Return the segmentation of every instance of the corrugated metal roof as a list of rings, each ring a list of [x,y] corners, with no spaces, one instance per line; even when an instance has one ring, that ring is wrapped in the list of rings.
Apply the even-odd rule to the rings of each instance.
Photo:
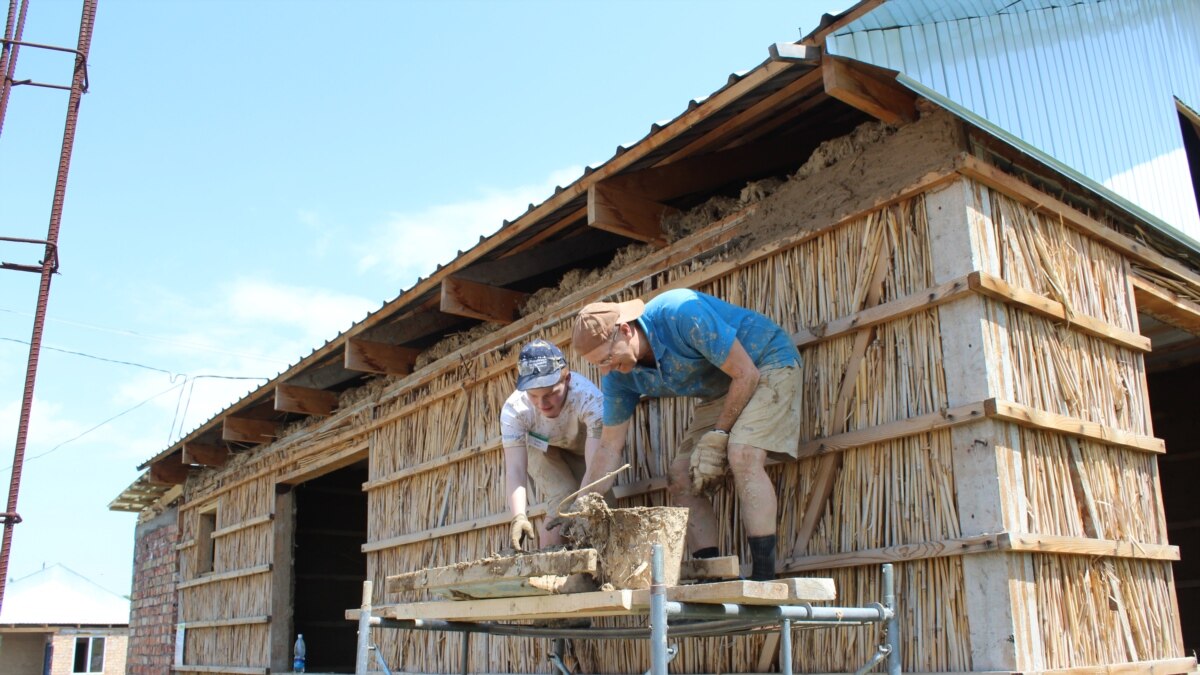
[[[1200,99],[1200,3],[1190,0],[1084,0],[1063,5],[1045,0],[891,0],[829,38],[828,51],[900,71],[1115,192],[1196,241],[1200,241],[1200,224],[1175,105],[1175,96],[1193,107]]]

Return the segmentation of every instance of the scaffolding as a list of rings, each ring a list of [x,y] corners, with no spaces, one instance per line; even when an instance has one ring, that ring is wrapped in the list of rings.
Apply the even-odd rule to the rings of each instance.
[[[20,413],[7,504],[4,512],[0,514],[3,530],[0,546],[0,607],[2,607],[14,526],[22,521],[17,509],[17,504],[42,337],[52,278],[59,268],[58,238],[81,97],[88,90],[87,59],[95,18],[96,0],[84,0],[76,49],[23,41],[23,35],[29,0],[10,0],[4,37],[0,40],[0,73],[4,74],[0,86],[0,130],[1,134],[12,89],[17,86],[31,86],[69,91],[69,95],[59,161],[46,238],[35,239],[0,236],[0,241],[41,246],[45,253],[37,264],[0,262],[0,269],[35,273],[40,276]],[[74,54],[74,69],[70,85],[38,82],[31,79],[17,80],[15,74],[18,54],[23,47]]]
[[[885,661],[888,675],[900,675],[899,631],[895,605],[893,569],[891,564],[882,565],[883,593],[882,601],[861,607],[815,607],[810,604],[765,606],[729,603],[711,604],[669,601],[666,592],[662,545],[654,544],[651,563],[652,576],[648,628],[566,628],[533,626],[494,621],[474,622],[427,619],[399,620],[373,616],[371,581],[364,581],[362,603],[357,613],[358,635],[355,675],[369,675],[372,652],[380,669],[387,675],[393,672],[371,640],[371,628],[456,632],[463,633],[461,661],[462,675],[469,675],[470,635],[476,633],[502,636],[545,637],[555,641],[549,657],[556,675],[574,675],[563,661],[565,641],[571,638],[596,639],[650,639],[651,663],[646,675],[667,675],[667,665],[678,652],[677,646],[668,644],[669,638],[737,635],[779,630],[779,662],[781,675],[793,674],[791,634],[794,627],[831,627],[876,624],[881,626],[880,642],[871,658],[854,673],[863,675]],[[511,621],[519,621],[530,617],[512,616]],[[669,624],[672,618],[681,620],[676,626]]]

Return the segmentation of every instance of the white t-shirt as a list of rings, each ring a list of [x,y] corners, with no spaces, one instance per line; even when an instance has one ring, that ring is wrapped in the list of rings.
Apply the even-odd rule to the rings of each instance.
[[[560,414],[552,419],[546,417],[533,407],[524,391],[514,391],[506,401],[501,412],[500,419],[503,448],[522,447],[544,451],[551,445],[578,454],[583,455],[586,438],[599,438],[602,427],[603,397],[598,388],[580,373],[572,371],[567,397]]]

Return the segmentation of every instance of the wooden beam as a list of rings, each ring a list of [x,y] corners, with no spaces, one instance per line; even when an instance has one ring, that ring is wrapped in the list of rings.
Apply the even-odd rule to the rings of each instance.
[[[268,513],[266,514],[251,518],[241,522],[211,532],[210,537],[214,539],[234,533],[257,525],[271,523],[274,518],[273,514]]]
[[[825,455],[873,444],[886,442],[939,429],[984,419],[987,413],[986,402],[979,402],[936,412],[816,439],[800,443],[798,459]]]
[[[149,478],[150,482],[165,485],[176,485],[184,483],[188,477],[189,465],[181,463],[181,454],[172,454],[155,463],[150,466]]]
[[[940,541],[925,542],[839,553],[796,557],[783,561],[782,571],[786,573],[820,571],[840,568],[936,558],[1000,550],[1000,535],[989,534],[969,537],[953,538]]]
[[[984,295],[1007,303],[1016,305],[1032,313],[1049,318],[1068,322],[1071,327],[1098,338],[1142,352],[1149,352],[1151,347],[1149,338],[1116,326],[1097,318],[1081,314],[1071,313],[1060,303],[1023,288],[1016,287],[998,277],[982,272],[974,272],[969,277],[971,288]]]
[[[826,54],[822,61],[822,68],[826,93],[853,107],[863,111],[890,125],[906,124],[917,120],[915,94],[895,81],[895,72],[843,57],[837,57]]]
[[[1158,454],[1165,453],[1165,442],[1161,439],[1149,436],[1127,432],[1084,420],[1037,409],[1012,402],[991,399],[985,402],[985,413],[987,417],[1014,423],[1022,426],[1086,438],[1100,443]]]
[[[271,615],[260,615],[237,618],[183,622],[181,625],[188,629],[221,627],[243,625],[252,625],[256,624],[269,623],[271,619]]]
[[[793,577],[776,580],[774,583],[780,583],[786,586],[788,590],[787,602],[792,603],[822,601],[832,601],[837,599],[836,589],[833,580],[829,578]]]
[[[686,560],[681,562],[680,575],[680,580],[717,579],[730,579],[737,578],[740,574],[739,558],[735,556],[723,556],[714,558]]]
[[[1195,672],[1197,665],[1197,659],[1193,656],[1167,659],[1109,664],[1098,666],[1084,666],[1071,668],[1053,669],[1040,671],[1035,675],[1169,675],[1177,673],[1190,673]]]
[[[401,376],[411,374],[417,357],[422,350],[388,343],[353,338],[347,340],[344,355],[344,368],[352,370]]]
[[[207,574],[203,576],[176,584],[177,589],[189,588],[216,582],[256,575],[268,573],[272,570],[272,564],[268,563],[261,565],[218,573]]]
[[[277,432],[276,423],[271,420],[226,416],[223,421],[222,440],[259,444],[266,444],[275,440]]]
[[[527,293],[487,285],[456,277],[447,277],[441,284],[440,311],[446,313],[505,324],[511,323],[520,318],[520,307],[528,297]]]
[[[390,576],[386,577],[386,592],[390,594],[407,591],[435,589],[482,581],[494,581],[550,575],[567,575],[579,573],[596,573],[599,569],[599,558],[597,550],[585,549],[511,556],[495,556],[460,565],[451,565]]]
[[[790,584],[762,581],[735,580],[728,581],[667,587],[666,593],[668,601],[700,603],[733,603],[751,605],[779,605],[788,603],[790,592]],[[642,605],[640,598],[635,598],[635,605]],[[648,596],[644,602],[648,605]],[[832,587],[832,580],[828,586]],[[818,598],[824,600],[830,598]]]
[[[452,621],[474,621],[513,620],[618,615],[629,614],[634,607],[633,596],[635,591],[617,590],[561,595],[486,599],[463,602],[451,601],[420,602],[389,605],[377,608],[387,617],[400,620],[433,619]]]
[[[589,188],[587,195],[587,224],[591,227],[611,232],[661,248],[667,244],[661,225],[662,218],[669,214],[679,213],[676,209],[605,183],[597,183]]]
[[[224,465],[229,453],[228,447],[223,445],[211,445],[193,442],[187,442],[183,445],[182,460],[183,464],[192,464],[211,467],[220,467]]]
[[[1179,546],[1157,544],[1150,544],[1121,540],[1106,540],[1054,535],[1022,533],[1005,533],[1001,539],[999,548],[1016,552],[1113,557],[1144,560],[1180,561]]]
[[[831,339],[851,331],[877,325],[936,307],[964,296],[971,292],[968,276],[964,277],[882,304],[867,308],[853,314],[830,320],[809,328],[792,334],[791,338],[799,349]]]
[[[1132,274],[1131,278],[1137,311],[1148,315],[1191,334],[1200,336],[1200,305],[1182,297],[1148,280]]]
[[[334,392],[286,384],[276,384],[274,406],[276,411],[291,412],[319,416],[328,416],[337,408],[338,396]]]

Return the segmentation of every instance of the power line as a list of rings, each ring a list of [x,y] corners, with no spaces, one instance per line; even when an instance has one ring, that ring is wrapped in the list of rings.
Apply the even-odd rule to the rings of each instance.
[[[150,340],[197,350],[278,364],[285,364],[288,362],[282,360],[264,356],[230,351],[204,345],[151,335],[125,329],[110,328],[66,319],[47,317],[47,321],[79,327],[97,331],[129,336],[141,339]],[[0,312],[27,317],[31,317],[34,315],[24,312],[0,307]]]

